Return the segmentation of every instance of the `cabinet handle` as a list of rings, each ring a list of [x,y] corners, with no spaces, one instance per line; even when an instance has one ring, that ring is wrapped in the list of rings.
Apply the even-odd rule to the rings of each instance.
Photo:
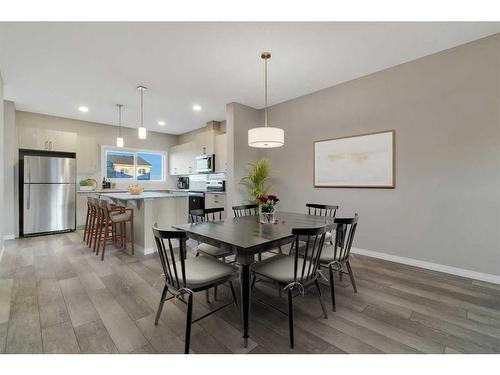
[[[53,142],[49,141],[49,150],[52,150],[52,143]]]
[[[45,150],[49,149],[48,148],[48,141],[45,141]]]
[[[205,156],[206,152],[206,147],[203,147],[203,153]]]

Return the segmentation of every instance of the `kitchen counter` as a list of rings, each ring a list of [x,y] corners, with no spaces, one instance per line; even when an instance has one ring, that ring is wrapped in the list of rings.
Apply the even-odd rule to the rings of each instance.
[[[126,189],[97,189],[92,191],[77,191],[77,193],[86,194],[95,194],[116,193],[126,193],[129,191]],[[185,193],[192,192],[200,192],[199,190],[179,189],[145,189],[143,193],[156,192],[181,192]],[[212,194],[226,194],[226,191],[202,191],[203,193]]]
[[[105,198],[119,205],[133,209],[134,217],[134,239],[136,251],[140,254],[149,254],[156,251],[154,238],[152,228],[154,224],[163,229],[169,229],[173,224],[188,223],[188,192],[175,192],[171,193],[155,191],[143,192],[139,195],[133,195],[127,192],[110,192],[107,188],[105,193],[96,193],[101,198]]]
[[[98,192],[99,196],[107,197],[111,199],[128,201],[129,200],[141,200],[163,198],[171,198],[184,197],[188,196],[187,192],[185,193],[178,192],[174,193],[158,192],[143,192],[138,195],[134,195],[127,192],[114,192],[110,193],[106,192],[107,193],[99,193]]]

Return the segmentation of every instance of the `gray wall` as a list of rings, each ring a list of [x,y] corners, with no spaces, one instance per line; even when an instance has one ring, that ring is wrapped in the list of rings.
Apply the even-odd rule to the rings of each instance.
[[[247,136],[248,129],[252,128],[258,125],[262,117],[259,111],[256,109],[236,103],[231,103],[226,106],[226,130],[228,142],[227,143],[227,162],[228,164],[226,178],[227,202],[226,206],[229,208],[235,205],[247,204],[249,197],[245,188],[238,182],[248,173],[247,163],[257,161],[261,154],[261,150],[248,147]]]
[[[4,126],[3,103],[3,82],[2,77],[0,72],[0,144],[3,148],[4,143],[4,139],[3,135],[4,131]],[[4,213],[4,178],[3,167],[4,161],[3,150],[0,154],[0,212]],[[0,257],[3,251],[4,241],[4,219],[8,215],[0,214]]]
[[[17,140],[15,121],[15,106],[13,102],[9,101],[3,101],[4,117],[4,141],[3,145],[4,169],[4,208],[3,212],[6,213],[4,221],[4,235],[10,238],[18,233],[18,212],[17,208],[18,196],[16,192],[17,186],[17,172],[16,167],[18,156],[16,138]]]
[[[271,107],[269,114],[270,125],[285,128],[285,147],[265,151],[278,171],[275,192],[281,196],[281,210],[304,211],[306,202],[339,204],[345,216],[357,211],[361,218],[354,247],[496,275],[500,275],[500,129],[499,112],[500,35],[493,36],[395,67]],[[313,140],[352,135],[390,129],[396,129],[396,189],[369,189],[313,188]],[[244,133],[238,141],[243,146]]]

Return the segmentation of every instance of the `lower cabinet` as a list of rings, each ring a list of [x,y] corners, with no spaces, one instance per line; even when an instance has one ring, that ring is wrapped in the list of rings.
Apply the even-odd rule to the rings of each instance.
[[[206,193],[205,196],[205,208],[224,208],[224,212],[222,216],[224,218],[225,218],[231,214],[227,212],[226,203],[226,198],[225,194],[215,193]]]

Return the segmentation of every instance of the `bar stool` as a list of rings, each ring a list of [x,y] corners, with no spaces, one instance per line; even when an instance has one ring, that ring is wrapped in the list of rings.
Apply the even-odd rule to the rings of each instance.
[[[88,244],[90,235],[90,224],[92,220],[92,206],[91,197],[87,197],[87,209],[86,220],[84,229],[83,240],[85,242]]]
[[[99,232],[97,235],[97,244],[96,255],[99,255],[100,244],[102,244],[101,260],[104,260],[105,251],[107,242],[111,239],[114,243],[118,243],[117,229],[117,225],[120,224],[120,231],[119,242],[121,248],[126,249],[127,242],[131,242],[131,251],[133,256],[135,253],[134,226],[134,220],[133,209],[130,208],[120,207],[118,212],[113,212],[113,209],[109,205],[107,201],[101,200],[99,203],[99,215],[101,219],[101,224],[99,227]],[[130,223],[130,231],[131,229],[130,241],[127,241],[126,232],[126,222]]]

